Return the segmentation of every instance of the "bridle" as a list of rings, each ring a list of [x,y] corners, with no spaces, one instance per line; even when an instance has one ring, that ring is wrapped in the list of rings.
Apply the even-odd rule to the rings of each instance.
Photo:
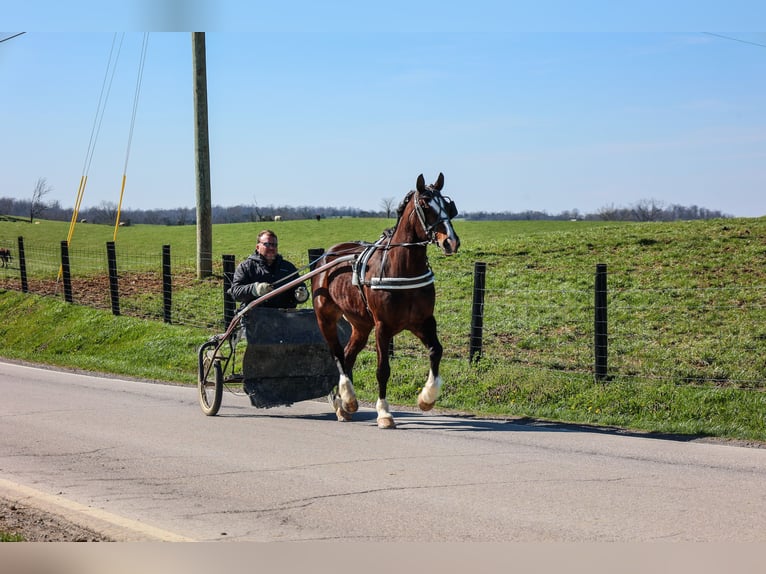
[[[429,186],[425,189],[430,193],[426,194],[422,194],[422,200],[438,215],[434,223],[428,224],[425,211],[421,205],[421,193],[415,190],[413,194],[414,207],[413,211],[417,216],[429,243],[436,243],[436,230],[440,224],[450,224],[453,217],[457,216],[457,209],[454,202],[449,197],[445,197],[438,191]]]

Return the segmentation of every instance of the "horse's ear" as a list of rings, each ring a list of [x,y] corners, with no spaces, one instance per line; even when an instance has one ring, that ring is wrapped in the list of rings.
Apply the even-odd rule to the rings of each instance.
[[[424,192],[425,188],[425,180],[423,174],[420,174],[417,179],[416,186],[417,191],[421,193]]]
[[[444,185],[444,178],[443,173],[440,172],[435,183],[434,183],[432,187],[436,190],[440,192],[442,189]]]

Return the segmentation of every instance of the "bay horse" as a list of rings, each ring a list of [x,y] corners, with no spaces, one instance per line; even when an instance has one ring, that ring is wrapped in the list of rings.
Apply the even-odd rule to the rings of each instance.
[[[367,343],[370,333],[374,328],[377,357],[376,379],[378,384],[377,423],[379,428],[396,428],[386,398],[388,381],[390,376],[389,347],[393,336],[405,330],[412,332],[428,349],[430,365],[427,381],[418,396],[418,405],[424,412],[433,408],[442,385],[439,368],[443,350],[437,335],[437,324],[433,314],[435,301],[434,275],[428,263],[427,246],[435,243],[447,256],[457,253],[461,242],[451,222],[457,214],[455,202],[441,194],[445,177],[440,173],[434,184],[426,185],[422,174],[417,177],[416,189],[409,192],[398,207],[396,226],[384,232],[376,243],[348,242],[334,245],[323,255],[325,263],[350,254],[356,255],[353,260],[331,267],[312,278],[313,304],[320,330],[334,357],[340,376],[336,394],[331,397],[339,421],[350,421],[358,405],[352,381],[352,373],[357,356]],[[342,316],[352,326],[351,334],[344,349],[339,341],[337,324]]]

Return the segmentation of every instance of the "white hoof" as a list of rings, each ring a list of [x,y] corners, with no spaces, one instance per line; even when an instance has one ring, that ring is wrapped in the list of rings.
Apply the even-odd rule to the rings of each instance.
[[[383,429],[395,429],[396,427],[395,420],[394,422],[393,417],[383,418],[379,417],[377,421],[378,428]]]
[[[378,414],[377,421],[378,428],[385,429],[392,429],[396,427],[393,417],[390,412],[388,402],[384,399],[377,399],[376,408]]]

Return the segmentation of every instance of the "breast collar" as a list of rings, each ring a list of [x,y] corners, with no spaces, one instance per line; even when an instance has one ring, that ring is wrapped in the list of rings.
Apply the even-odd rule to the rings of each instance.
[[[402,290],[415,289],[433,284],[436,280],[430,264],[426,273],[415,277],[386,277],[382,275],[388,251],[393,247],[405,247],[410,244],[390,244],[391,238],[384,236],[375,243],[367,245],[353,263],[352,284],[361,288],[366,286],[373,290]],[[379,276],[367,278],[368,263],[373,254],[379,250],[383,250]]]

